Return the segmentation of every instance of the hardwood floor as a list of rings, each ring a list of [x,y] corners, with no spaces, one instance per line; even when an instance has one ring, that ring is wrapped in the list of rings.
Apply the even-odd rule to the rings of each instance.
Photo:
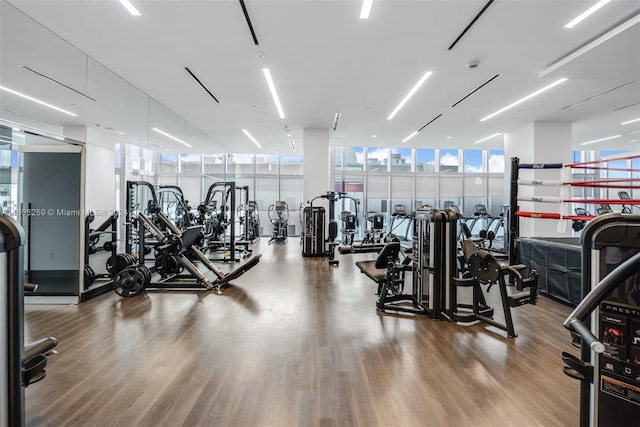
[[[563,350],[573,351],[567,331],[560,325],[571,309],[542,296],[538,305],[513,309],[517,338],[509,340],[504,332],[478,324],[470,326],[379,313],[374,309],[376,285],[356,269],[354,262],[368,255],[340,255],[340,267],[330,267],[325,259],[302,259],[297,238],[284,245],[268,245],[260,241],[261,262],[218,295],[214,292],[150,291],[125,300],[112,292],[77,306],[26,306],[26,342],[48,334],[59,338],[58,353],[50,359],[47,379],[26,389],[27,425],[104,426],[392,426],[570,426],[578,424],[578,382],[563,375],[560,354]]]

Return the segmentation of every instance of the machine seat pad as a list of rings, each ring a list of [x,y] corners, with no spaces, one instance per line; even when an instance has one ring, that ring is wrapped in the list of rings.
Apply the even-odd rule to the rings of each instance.
[[[361,272],[377,283],[381,283],[387,280],[387,268],[380,269],[375,266],[377,260],[369,260],[367,261],[360,261],[356,262],[356,265]]]

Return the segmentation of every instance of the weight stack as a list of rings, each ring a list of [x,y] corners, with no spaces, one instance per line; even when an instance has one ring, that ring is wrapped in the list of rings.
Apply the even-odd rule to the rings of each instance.
[[[302,257],[325,256],[324,227],[325,210],[324,207],[317,207],[309,206],[304,208],[303,215],[304,219]]]

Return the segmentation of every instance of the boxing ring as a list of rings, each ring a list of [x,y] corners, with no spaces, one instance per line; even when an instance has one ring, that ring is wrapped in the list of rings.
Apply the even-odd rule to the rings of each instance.
[[[523,264],[538,271],[538,290],[550,296],[576,306],[581,300],[581,249],[579,237],[520,237],[520,221],[541,220],[558,220],[557,230],[564,235],[567,227],[571,226],[576,233],[583,228],[585,223],[596,217],[595,212],[611,211],[611,206],[620,206],[629,213],[640,204],[640,200],[631,197],[614,199],[603,197],[573,197],[571,193],[573,188],[594,188],[594,193],[606,189],[622,189],[632,191],[640,188],[640,168],[607,168],[606,164],[614,161],[638,159],[640,154],[578,163],[522,164],[515,157],[511,159],[511,187],[509,208],[509,258],[511,264]],[[601,178],[589,180],[571,180],[572,169],[587,169],[593,171],[607,170],[624,171],[629,173],[629,178]],[[520,171],[533,169],[553,169],[559,172],[559,179],[520,179]],[[558,188],[558,195],[550,196],[527,196],[519,195],[519,187],[532,187],[541,186]],[[556,211],[519,210],[519,202],[530,202],[543,203],[556,206]]]

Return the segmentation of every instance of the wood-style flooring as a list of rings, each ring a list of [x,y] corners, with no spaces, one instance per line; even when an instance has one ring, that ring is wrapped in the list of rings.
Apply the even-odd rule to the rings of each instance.
[[[149,291],[132,298],[120,298],[113,292],[75,306],[26,306],[26,342],[48,335],[59,338],[58,353],[50,358],[47,378],[25,389],[27,426],[515,426],[574,426],[578,424],[578,382],[563,375],[560,354],[564,349],[577,354],[562,323],[572,309],[542,296],[537,306],[525,306],[512,310],[518,338],[508,339],[504,332],[478,324],[470,326],[380,313],[374,308],[376,285],[356,269],[354,262],[372,255],[339,255],[340,265],[332,268],[324,258],[302,258],[298,240],[268,246],[265,238],[257,247],[264,254],[259,264],[222,291],[223,295],[205,291]],[[497,297],[497,287],[490,292]]]

